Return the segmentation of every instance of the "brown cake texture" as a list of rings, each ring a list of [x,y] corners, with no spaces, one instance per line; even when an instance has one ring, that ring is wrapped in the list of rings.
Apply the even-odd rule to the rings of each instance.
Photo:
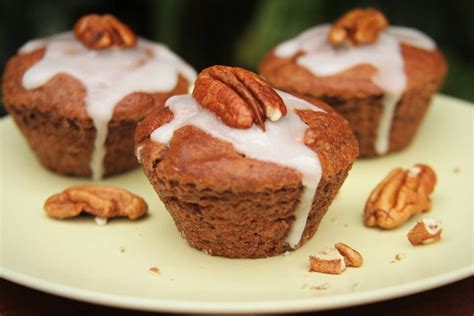
[[[41,87],[33,90],[24,90],[22,83],[22,78],[24,73],[44,56],[46,50],[42,48],[30,53],[20,53],[10,59],[7,65],[3,78],[3,90],[4,102],[6,109],[10,113],[39,160],[45,167],[60,174],[74,176],[87,177],[91,176],[90,162],[93,151],[96,132],[92,119],[88,116],[85,104],[86,90],[82,83],[68,74],[62,73],[57,74]],[[108,133],[106,141],[106,155],[104,159],[104,177],[126,171],[138,166],[134,152],[134,133],[137,123],[153,110],[162,107],[166,99],[172,95],[186,93],[188,88],[188,81],[180,75],[174,89],[166,93],[156,93],[152,94],[138,92],[130,94],[124,98],[116,105],[113,116],[108,125]]]
[[[272,85],[283,90],[317,98],[325,101],[348,120],[359,143],[361,157],[377,156],[374,144],[377,136],[377,129],[383,108],[382,101],[385,92],[372,82],[371,78],[376,74],[377,70],[374,66],[367,64],[361,64],[334,75],[326,76],[317,76],[298,64],[297,59],[305,53],[301,51],[287,58],[281,58],[272,51],[265,56],[260,65],[260,74]],[[401,43],[401,50],[407,81],[407,86],[396,107],[391,127],[388,152],[394,152],[404,149],[412,141],[429,105],[432,96],[440,87],[447,71],[447,65],[443,54],[437,49],[430,51]]]
[[[231,143],[216,138],[193,126],[185,126],[175,131],[168,145],[150,140],[149,135],[157,128],[173,119],[173,113],[167,107],[152,113],[137,126],[136,142],[140,152],[140,160],[145,174],[169,212],[182,236],[190,245],[211,255],[233,258],[257,258],[274,256],[291,249],[285,240],[295,219],[294,213],[297,208],[303,189],[301,173],[291,168],[270,162],[250,158],[237,151]],[[303,142],[319,156],[322,168],[322,177],[318,185],[299,247],[314,235],[321,220],[345,179],[358,153],[358,146],[348,123],[327,105],[318,100],[305,98],[327,112],[297,111],[303,122],[308,125]]]

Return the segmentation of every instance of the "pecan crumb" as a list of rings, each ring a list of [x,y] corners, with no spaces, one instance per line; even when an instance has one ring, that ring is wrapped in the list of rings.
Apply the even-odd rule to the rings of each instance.
[[[318,291],[323,290],[327,290],[329,287],[329,283],[326,282],[326,283],[319,285],[315,286],[311,286],[310,289],[312,290],[316,290]]]
[[[407,235],[407,237],[411,244],[415,246],[428,244],[436,242],[441,239],[442,227],[441,221],[431,218],[426,218],[422,220],[419,220],[415,226],[411,229]]]
[[[395,259],[396,261],[400,261],[406,258],[406,254],[404,253],[398,253],[397,255],[396,253]]]
[[[149,267],[149,271],[153,274],[156,275],[160,274],[160,269],[154,266],[150,268]]]
[[[357,251],[346,244],[342,243],[336,243],[334,248],[328,248],[324,250],[313,256],[310,256],[310,272],[317,272],[331,274],[340,274],[348,267],[360,267],[363,262],[363,258],[361,254]]]

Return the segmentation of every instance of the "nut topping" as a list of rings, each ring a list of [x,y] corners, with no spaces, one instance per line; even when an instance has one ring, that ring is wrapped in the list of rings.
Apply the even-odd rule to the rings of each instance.
[[[418,221],[416,225],[409,231],[407,237],[411,244],[415,246],[420,245],[432,243],[440,240],[442,231],[441,222],[438,220],[431,218],[425,218],[425,219]]]
[[[251,127],[254,123],[263,130],[265,130],[264,120],[267,118],[275,122],[285,115],[287,111],[283,101],[279,95],[272,89],[270,85],[254,73],[244,69],[236,67],[218,66],[212,66],[202,71],[199,75],[195,83],[193,95],[200,105],[208,109],[218,116],[225,124],[231,127],[245,129]]]
[[[371,193],[366,203],[364,215],[364,219],[365,225],[370,227],[377,226],[386,229],[391,229],[400,225],[409,219],[413,215],[421,212],[425,212],[431,210],[431,201],[429,197],[433,190],[436,183],[436,176],[433,170],[429,166],[422,164],[418,164],[407,170],[403,170],[400,168],[395,169],[389,174],[383,180]]]
[[[102,15],[92,14],[81,17],[76,23],[74,27],[74,31],[75,35],[86,47],[99,50],[102,49],[106,49],[114,46],[130,48],[135,46],[137,41],[136,35],[134,33],[128,26],[124,24],[112,15]]]
[[[328,40],[332,45],[337,46],[345,45],[354,46],[366,44],[370,44],[376,41],[380,33],[387,28],[388,22],[385,16],[378,10],[371,8],[365,9],[354,9],[345,14],[333,24],[328,34]]]
[[[49,216],[54,218],[63,219],[77,216],[84,211],[103,219],[114,217],[127,217],[130,219],[136,219],[146,214],[148,207],[145,201],[141,198],[125,190],[108,186],[88,185],[77,185],[69,188],[60,193],[55,194],[47,199],[44,205],[44,209]]]

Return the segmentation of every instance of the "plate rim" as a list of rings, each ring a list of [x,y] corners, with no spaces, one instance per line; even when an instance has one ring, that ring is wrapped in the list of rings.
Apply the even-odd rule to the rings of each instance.
[[[347,294],[324,296],[318,296],[307,298],[285,300],[276,302],[271,300],[254,302],[242,301],[228,302],[192,301],[174,300],[154,298],[143,298],[124,295],[111,294],[64,285],[54,282],[48,281],[2,267],[0,277],[12,282],[37,290],[58,296],[88,303],[103,305],[111,307],[145,311],[162,312],[195,313],[276,313],[321,311],[325,310],[350,307],[358,305],[385,301],[422,292],[455,282],[469,277],[474,276],[474,263],[458,269],[413,282],[366,291]]]
[[[118,308],[124,308],[134,310],[160,312],[195,313],[278,313],[297,312],[320,311],[332,309],[343,308],[395,299],[429,290],[474,276],[474,262],[466,266],[440,274],[412,282],[364,291],[342,294],[326,295],[277,301],[269,300],[250,302],[244,300],[240,301],[191,301],[154,298],[147,298],[107,293],[75,287],[39,278],[4,267],[0,261],[0,277],[11,282],[50,294],[78,301]],[[457,106],[467,107],[471,109],[471,114],[474,118],[474,102],[443,94],[437,94],[432,97],[456,103]],[[0,118],[0,125],[11,119],[11,114]]]

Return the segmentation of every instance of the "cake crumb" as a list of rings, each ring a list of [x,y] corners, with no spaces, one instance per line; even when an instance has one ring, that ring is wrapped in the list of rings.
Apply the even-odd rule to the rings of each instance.
[[[359,287],[360,283],[361,282],[357,282],[353,284],[352,287],[352,288],[356,288]]]
[[[125,251],[125,247],[121,246],[119,248],[119,252],[122,253],[126,252]]]
[[[319,285],[315,286],[311,286],[310,289],[313,290],[321,291],[322,290],[327,290],[329,287],[329,283],[326,282],[326,283]]]
[[[459,174],[461,170],[459,167],[455,167],[453,170],[454,174]]]
[[[290,255],[290,251],[286,251],[286,253],[285,251],[283,255],[285,256],[289,256]]]
[[[152,266],[154,267],[149,268],[149,270],[151,273],[155,275],[159,275],[160,273],[159,267],[158,269],[156,266]]]
[[[106,225],[108,220],[106,219],[108,218],[104,218],[96,216],[94,219],[96,224],[102,226]]]
[[[334,222],[332,223],[336,222],[337,219],[334,217],[332,217],[331,220],[331,222]]]
[[[396,261],[400,261],[406,258],[406,254],[402,253],[399,253],[395,255],[395,260],[393,260],[389,263],[395,263]]]
[[[344,228],[345,226],[347,229],[348,225],[349,224],[344,224]]]

